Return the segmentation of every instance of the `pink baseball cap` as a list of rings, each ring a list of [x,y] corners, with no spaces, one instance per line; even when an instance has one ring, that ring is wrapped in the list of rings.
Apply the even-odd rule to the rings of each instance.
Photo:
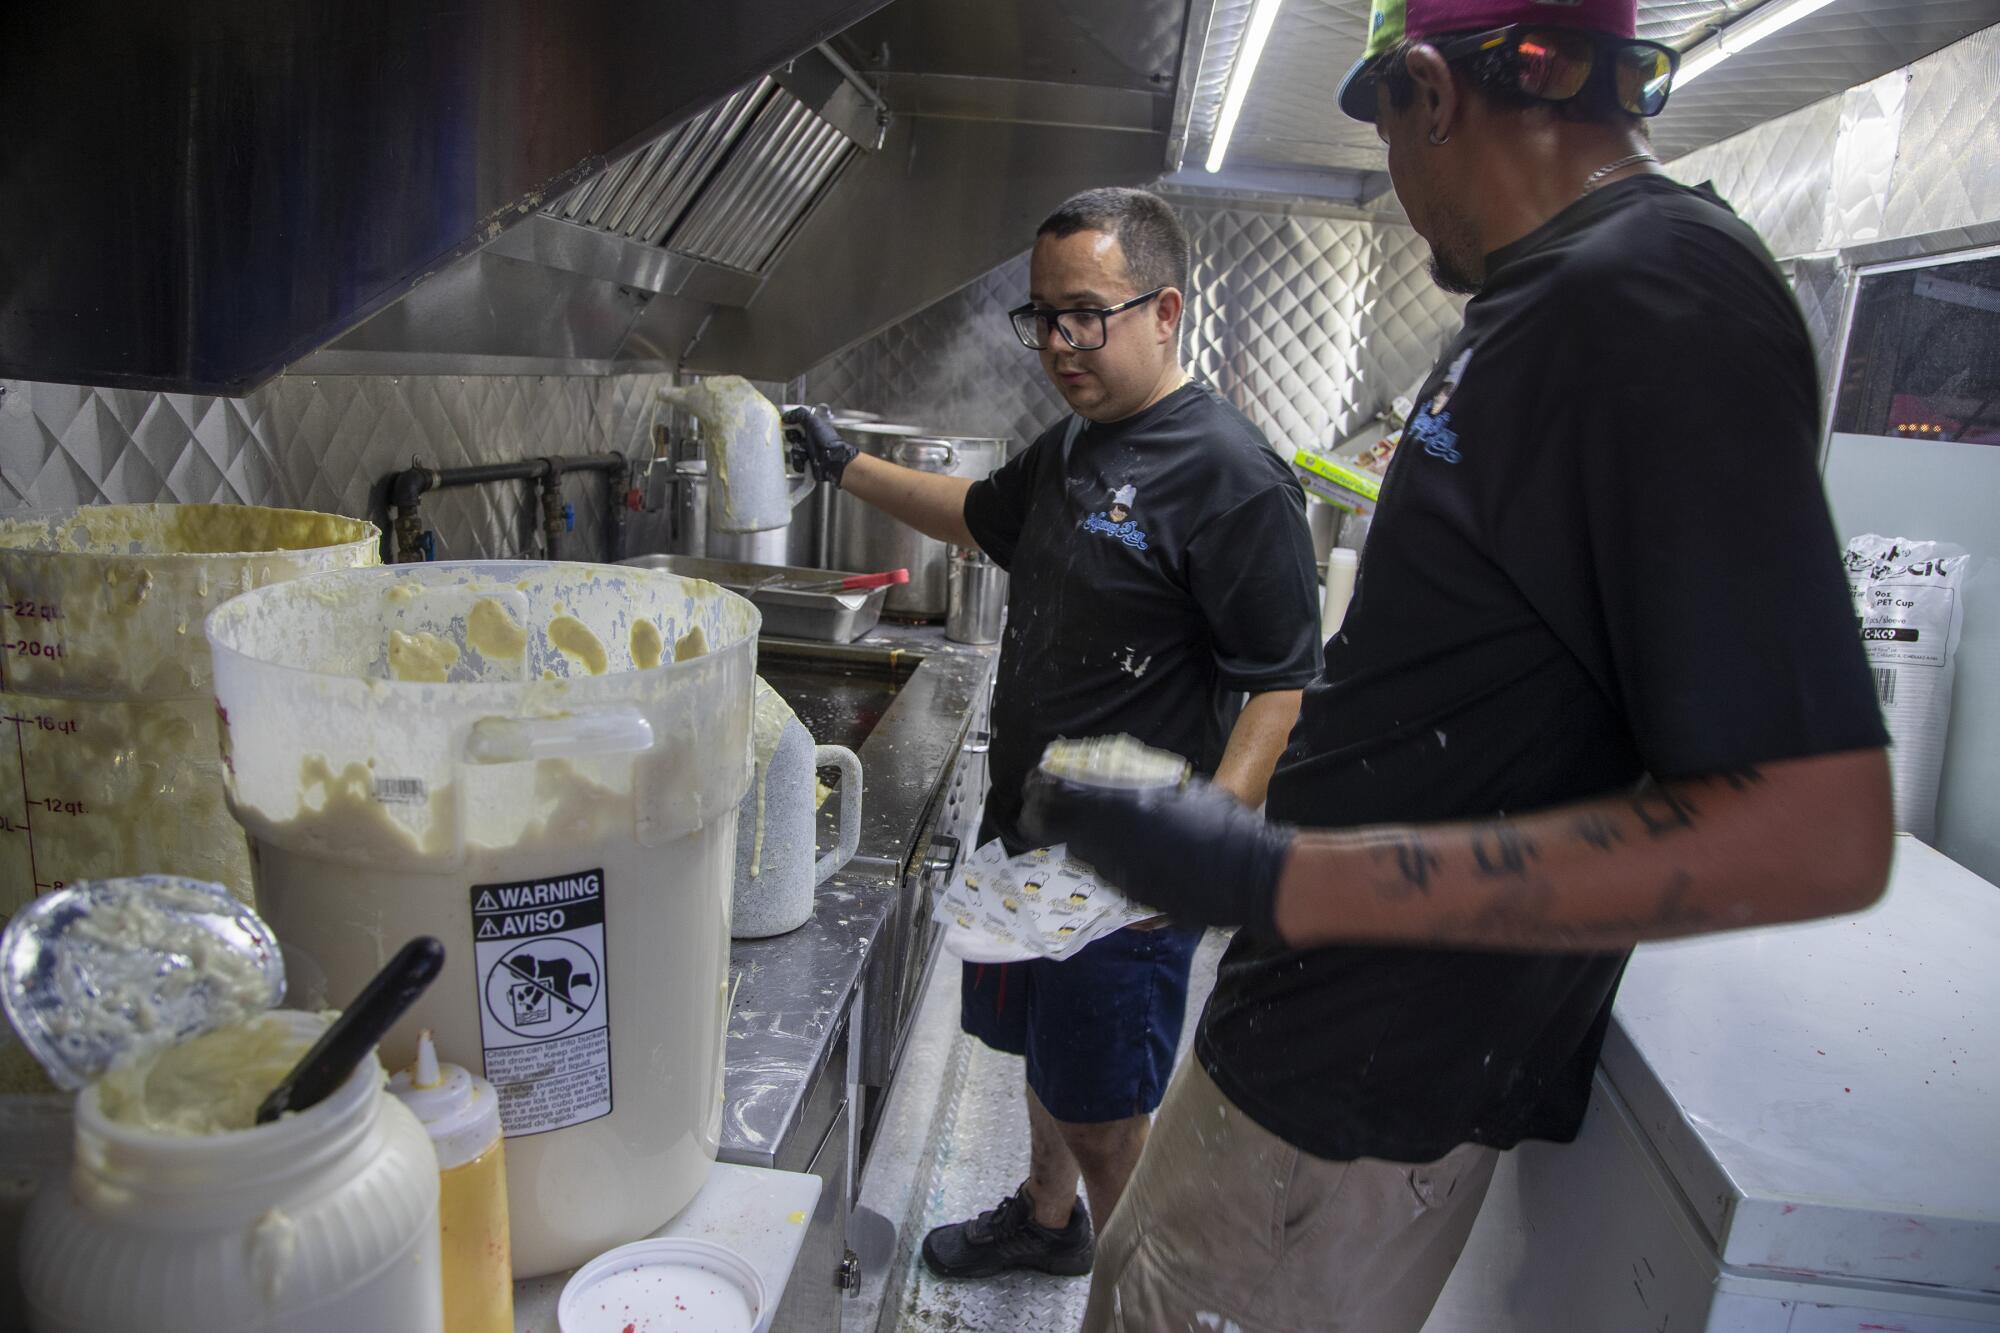
[[[1382,58],[1406,40],[1420,40],[1447,33],[1472,32],[1519,24],[1590,31],[1614,37],[1631,38],[1636,35],[1636,0],[1373,0],[1368,38],[1363,56],[1345,77],[1337,94],[1341,110],[1352,118],[1373,124],[1377,111],[1375,84],[1381,70]]]

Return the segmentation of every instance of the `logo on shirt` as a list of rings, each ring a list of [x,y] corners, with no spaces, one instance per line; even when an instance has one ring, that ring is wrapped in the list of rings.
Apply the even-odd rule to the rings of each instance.
[[[1406,427],[1407,436],[1421,444],[1426,454],[1451,464],[1458,464],[1464,458],[1458,447],[1459,433],[1451,428],[1448,407],[1462,380],[1473,354],[1473,349],[1468,348],[1451,363],[1437,389]]]
[[[1134,549],[1143,551],[1148,549],[1147,536],[1130,517],[1136,498],[1136,488],[1128,484],[1117,489],[1113,494],[1107,510],[1091,514],[1084,519],[1081,525],[1083,530],[1117,540]]]

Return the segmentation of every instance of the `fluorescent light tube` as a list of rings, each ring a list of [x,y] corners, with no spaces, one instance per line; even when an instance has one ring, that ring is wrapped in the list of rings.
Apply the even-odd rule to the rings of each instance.
[[[1756,42],[1825,7],[1832,0],[1769,0],[1694,48],[1684,56],[1675,80],[1675,87],[1683,86],[1731,56],[1740,53]]]
[[[1255,0],[1255,5],[1241,41],[1235,54],[1223,101],[1205,163],[1206,170],[1211,173],[1218,172],[1222,165],[1250,84],[1276,17],[1281,0]]]
[[[1719,35],[1726,48],[1733,54],[1826,6],[1831,0],[1769,0],[1746,15],[1725,27]]]
[[[1697,77],[1725,61],[1731,53],[1723,48],[1719,42],[1712,38],[1699,45],[1683,57],[1673,83],[1675,89],[1683,87]]]

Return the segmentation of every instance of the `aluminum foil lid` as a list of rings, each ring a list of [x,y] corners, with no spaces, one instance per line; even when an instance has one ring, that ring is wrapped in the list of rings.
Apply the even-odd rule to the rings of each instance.
[[[217,1028],[241,1023],[280,1003],[285,993],[284,967],[277,940],[266,924],[220,885],[176,876],[150,875],[79,883],[37,899],[12,917],[0,939],[0,1006],[27,1048],[58,1086],[74,1092],[117,1064],[135,1060]]]

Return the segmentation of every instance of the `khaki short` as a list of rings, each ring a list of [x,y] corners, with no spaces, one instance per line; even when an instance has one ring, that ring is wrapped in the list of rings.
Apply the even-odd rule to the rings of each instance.
[[[1464,1144],[1434,1163],[1415,1165],[1374,1160],[1330,1161],[1302,1153],[1255,1123],[1224,1096],[1195,1058],[1189,1058],[1173,1078],[1134,1177],[1098,1243],[1084,1333],[1418,1333],[1462,1250],[1490,1181],[1497,1155],[1492,1148]]]

